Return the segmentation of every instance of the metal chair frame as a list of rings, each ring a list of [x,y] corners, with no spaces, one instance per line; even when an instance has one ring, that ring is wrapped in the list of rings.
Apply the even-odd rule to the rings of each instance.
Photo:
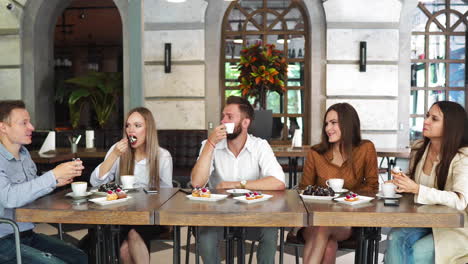
[[[20,264],[22,263],[20,247],[20,233],[18,225],[13,221],[9,219],[4,218],[0,218],[0,223],[10,224],[12,227],[14,231],[15,240],[16,254],[17,263]]]

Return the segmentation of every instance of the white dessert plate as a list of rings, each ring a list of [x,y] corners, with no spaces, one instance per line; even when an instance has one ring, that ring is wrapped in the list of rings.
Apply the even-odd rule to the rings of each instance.
[[[350,191],[347,189],[343,188],[339,191],[335,191],[335,193],[344,193]]]
[[[125,202],[132,198],[131,196],[126,196],[128,197],[120,199],[108,201],[107,198],[108,197],[101,197],[97,198],[89,199],[89,201],[97,204],[102,206],[106,205],[110,205],[120,203]]]
[[[68,192],[70,193],[65,194],[65,196],[70,197],[74,199],[81,199],[89,196],[93,194],[92,192],[87,192],[83,195],[76,195],[72,192]]]
[[[335,194],[334,196],[318,196],[308,195],[300,194],[301,197],[305,200],[333,200],[331,199],[335,198],[339,196],[339,194]]]
[[[360,195],[356,197],[360,198],[356,201],[346,201],[344,197],[337,198],[334,200],[340,203],[351,205],[356,205],[366,203],[368,203],[374,199],[374,197],[362,196]]]
[[[260,202],[268,200],[273,197],[273,195],[263,194],[263,198],[260,198],[252,200],[247,200],[245,195],[243,196],[234,197],[232,198],[241,202],[249,204],[254,203]]]
[[[395,194],[394,196],[388,197],[384,196],[384,194],[382,193],[377,193],[376,196],[380,198],[387,199],[398,199],[402,197],[402,195],[400,194]]]
[[[245,193],[247,193],[251,192],[250,190],[246,189],[230,189],[226,191],[226,192],[235,196],[245,195]]]
[[[209,197],[195,197],[191,195],[187,195],[186,197],[191,200],[198,201],[202,201],[213,202],[222,200],[226,198],[227,198],[228,195],[222,194],[210,194],[212,195],[208,198]]]

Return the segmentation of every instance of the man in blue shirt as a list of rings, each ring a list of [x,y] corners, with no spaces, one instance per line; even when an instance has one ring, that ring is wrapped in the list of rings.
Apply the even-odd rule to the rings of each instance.
[[[14,208],[23,206],[51,192],[57,187],[66,185],[72,182],[74,177],[79,176],[84,168],[81,161],[73,161],[63,163],[39,177],[37,173],[37,169],[28,151],[23,145],[30,144],[32,139],[33,126],[30,122],[30,116],[22,101],[0,101],[0,217],[13,219]],[[87,263],[87,255],[82,251],[60,240],[42,234],[38,234],[33,231],[34,223],[17,223],[21,232],[21,254],[24,263],[55,263]],[[4,224],[0,224],[0,263],[16,263],[14,238],[11,226]]]

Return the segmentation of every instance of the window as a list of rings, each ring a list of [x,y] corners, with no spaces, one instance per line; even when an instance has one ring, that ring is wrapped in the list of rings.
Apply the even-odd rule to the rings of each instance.
[[[422,137],[422,131],[424,115],[435,101],[446,100],[457,102],[466,108],[468,104],[467,93],[468,89],[466,73],[466,40],[468,5],[466,0],[427,0],[420,1],[413,17],[411,43],[411,85],[410,108],[410,141],[414,140]]]
[[[310,108],[309,104],[310,96],[310,53],[307,47],[309,46],[308,21],[302,1],[282,0],[243,0],[231,2],[224,16],[222,32],[221,59],[221,82],[222,106],[224,106],[225,99],[231,95],[241,95],[237,78],[239,74],[237,67],[239,61],[241,48],[257,44],[275,44],[277,49],[282,50],[287,59],[289,65],[286,83],[286,91],[282,94],[272,92],[267,94],[267,108],[273,111],[272,144],[285,144],[289,142],[294,134],[294,129],[302,129],[303,143],[307,144],[310,127]],[[253,103],[253,97],[248,99]]]

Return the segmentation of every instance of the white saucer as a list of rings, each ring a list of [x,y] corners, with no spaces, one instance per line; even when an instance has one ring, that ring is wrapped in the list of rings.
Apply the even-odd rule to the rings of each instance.
[[[67,193],[65,196],[72,197],[70,198],[76,199],[80,199],[86,197],[87,197],[93,194],[92,192],[87,192],[83,195],[79,195],[79,196],[76,195],[72,192]]]
[[[398,199],[402,197],[402,195],[400,194],[395,194],[394,196],[390,197],[386,197],[382,194],[384,193],[380,193],[380,192],[376,194],[377,197],[385,199]]]
[[[344,193],[350,191],[347,189],[343,188],[339,191],[333,191],[336,193]]]

